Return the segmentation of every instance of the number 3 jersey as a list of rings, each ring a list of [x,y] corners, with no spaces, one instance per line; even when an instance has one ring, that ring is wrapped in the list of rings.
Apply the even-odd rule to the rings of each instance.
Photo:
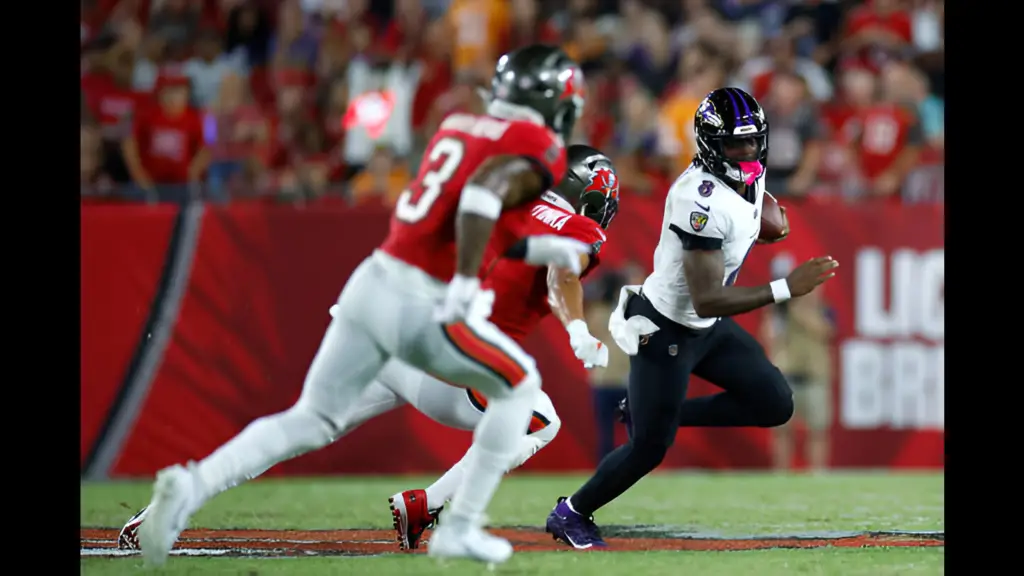
[[[448,282],[454,274],[456,253],[455,219],[462,190],[476,170],[490,157],[505,155],[524,157],[535,163],[539,172],[546,175],[545,186],[552,187],[559,183],[566,170],[566,154],[563,142],[556,134],[543,125],[524,120],[506,120],[489,116],[454,114],[445,119],[426,148],[417,176],[399,198],[391,221],[389,234],[380,248],[387,254],[421,270],[439,281]],[[503,253],[509,246],[493,246]]]
[[[747,255],[756,241],[760,231],[761,209],[764,192],[764,175],[758,179],[746,198],[722,181],[697,165],[693,165],[676,179],[667,196],[660,238],[654,254],[654,269],[643,285],[643,293],[657,310],[667,318],[682,325],[698,329],[712,326],[719,318],[701,318],[695,313],[682,261],[684,244],[692,249],[722,250],[725,265],[722,283],[727,286],[733,284]]]

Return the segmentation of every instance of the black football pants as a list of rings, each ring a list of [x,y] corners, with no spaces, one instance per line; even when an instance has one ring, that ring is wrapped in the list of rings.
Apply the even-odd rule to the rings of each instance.
[[[569,500],[579,514],[589,515],[620,495],[661,463],[680,426],[729,427],[746,426],[773,427],[785,424],[793,414],[792,392],[782,374],[768,359],[759,343],[730,318],[723,318],[710,328],[699,330],[690,329],[663,317],[643,295],[631,297],[626,308],[626,318],[641,314],[654,322],[660,329],[640,344],[637,355],[630,358],[630,370],[627,395],[632,428],[630,441],[607,455],[600,463],[594,475]],[[725,390],[717,394],[685,400],[691,372]]]

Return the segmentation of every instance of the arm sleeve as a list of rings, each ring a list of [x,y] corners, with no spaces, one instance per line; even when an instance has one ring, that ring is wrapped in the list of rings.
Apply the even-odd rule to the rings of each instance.
[[[592,252],[587,269],[579,275],[582,279],[599,265],[601,251],[608,238],[602,228],[594,221],[584,216],[574,215],[567,223],[562,231],[564,235],[588,244],[592,247]]]

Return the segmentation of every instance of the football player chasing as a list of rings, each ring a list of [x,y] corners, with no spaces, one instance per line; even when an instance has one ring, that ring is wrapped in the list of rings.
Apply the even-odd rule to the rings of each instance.
[[[580,274],[568,268],[549,267],[546,271],[530,267],[519,261],[500,258],[500,253],[489,247],[487,261],[492,262],[485,274],[484,286],[495,293],[495,304],[490,320],[520,345],[549,313],[554,312],[566,329],[575,355],[588,368],[608,365],[608,348],[591,335],[584,318],[582,278],[598,267],[600,249],[607,239],[604,232],[616,214],[619,206],[619,183],[610,159],[595,148],[573,144],[568,151],[569,170],[561,185],[530,204],[503,214],[494,235],[517,237],[548,233],[555,233],[580,240],[593,247],[593,253],[580,255]],[[422,533],[436,520],[438,511],[452,496],[466,465],[467,455],[427,489],[403,491],[389,499],[398,540],[402,548],[415,548]],[[561,424],[549,399],[542,391],[526,436],[521,437],[519,454],[509,469],[519,466],[554,438]],[[467,413],[466,425],[488,406],[486,397],[471,389],[456,391],[463,399],[454,406]],[[437,394],[450,394],[454,389],[446,387]],[[429,416],[431,412],[416,407]]]
[[[390,358],[397,358],[443,380],[480,391],[490,402],[479,423],[443,523],[433,532],[428,553],[433,556],[469,558],[490,563],[504,563],[512,554],[512,544],[483,530],[483,513],[517,453],[542,384],[533,359],[485,316],[490,293],[481,289],[478,273],[495,224],[504,210],[527,204],[561,182],[566,169],[565,140],[583,109],[582,75],[577,64],[556,48],[534,45],[504,55],[497,63],[487,115],[454,114],[445,119],[427,147],[419,173],[398,200],[387,239],[352,274],[341,293],[325,335],[309,369],[298,401],[286,411],[255,420],[230,441],[199,462],[172,466],[158,473],[145,521],[138,528],[138,541],[147,564],[162,564],[193,513],[213,495],[262,473],[273,465],[331,443],[347,428],[351,410]],[[508,240],[493,247],[504,256],[534,266],[552,265],[580,272],[580,256],[593,250],[586,242],[551,234]]]
[[[626,406],[630,440],[603,458],[593,476],[569,498],[560,498],[545,522],[548,533],[577,549],[606,546],[592,514],[619,496],[661,463],[680,426],[729,427],[741,426],[774,427],[787,423],[793,412],[792,392],[780,371],[769,361],[759,343],[730,317],[806,294],[833,276],[838,263],[830,257],[814,258],[798,267],[786,278],[756,287],[734,286],[743,261],[759,237],[769,128],[763,110],[752,96],[736,88],[721,88],[708,93],[695,114],[694,127],[698,150],[692,165],[673,183],[667,198],[660,238],[654,254],[654,269],[641,286],[624,286],[609,325],[614,340],[631,357]],[[685,400],[691,372],[725,390],[721,393]],[[786,225],[780,237],[766,240],[779,241],[789,232]]]
[[[606,239],[605,232],[620,206],[618,179],[610,159],[595,148],[575,144],[567,150],[568,171],[561,184],[530,203],[502,213],[485,256],[484,290],[493,290],[495,297],[490,321],[519,344],[552,311],[567,329],[574,352],[587,368],[608,365],[608,351],[604,344],[591,335],[584,320],[582,279],[599,265],[599,251]],[[440,424],[471,431],[478,424],[489,401],[474,389],[453,387],[396,358],[392,358],[355,404],[339,439],[369,419],[408,404]],[[467,466],[468,454],[428,488],[401,492],[388,499],[400,549],[416,549],[425,531],[435,523],[442,508],[453,497]],[[593,254],[580,254],[580,274],[568,268],[537,268],[516,260],[503,259],[499,247],[508,240],[501,237],[506,234],[521,238],[550,233],[559,234],[594,246]],[[526,435],[520,436],[518,452],[508,469],[516,469],[555,437],[561,424],[549,397],[542,391],[538,394]],[[144,508],[122,528],[117,544],[123,549],[138,549],[137,531],[148,515]]]

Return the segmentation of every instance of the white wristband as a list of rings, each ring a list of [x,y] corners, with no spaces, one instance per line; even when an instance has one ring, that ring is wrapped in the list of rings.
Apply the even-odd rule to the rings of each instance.
[[[769,285],[773,296],[774,302],[778,303],[786,301],[790,299],[791,295],[787,280],[785,279],[781,279],[770,282]]]
[[[479,277],[470,277],[459,274],[454,274],[450,282],[450,285],[453,290],[461,294],[472,293],[478,290],[480,285]]]
[[[478,185],[470,184],[464,187],[461,194],[457,211],[475,214],[491,220],[497,220],[502,211],[503,203],[502,199],[496,194],[487,188]]]
[[[565,328],[570,337],[574,338],[585,335],[589,335],[589,330],[586,322],[580,319],[576,319],[567,324]]]

